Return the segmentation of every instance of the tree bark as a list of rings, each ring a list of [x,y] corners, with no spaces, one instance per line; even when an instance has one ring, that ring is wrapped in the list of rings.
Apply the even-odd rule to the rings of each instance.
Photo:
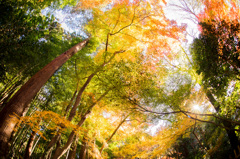
[[[240,146],[238,139],[238,138],[234,129],[234,125],[230,122],[223,119],[222,123],[224,126],[228,136],[232,150],[232,155],[236,154],[238,155],[240,154],[239,150]],[[209,99],[214,108],[215,108],[216,112],[219,112],[220,110],[220,104],[216,101],[211,92],[207,91],[207,96]]]
[[[82,144],[80,149],[79,158],[80,159],[86,159],[87,145],[86,139],[83,138]]]
[[[61,136],[61,134],[60,133],[56,133],[58,134],[53,137],[45,150],[45,151],[42,156],[42,158],[46,159],[50,157],[49,156],[52,150],[53,150],[53,146],[60,140]]]
[[[78,137],[76,137],[75,141],[72,145],[71,149],[68,156],[68,159],[75,159],[76,155],[77,148],[78,142]]]
[[[34,141],[34,140],[36,136],[36,132],[34,131],[33,130],[28,141],[27,146],[25,152],[25,154],[24,159],[30,159],[31,154]]]
[[[73,119],[76,113],[77,108],[81,101],[82,95],[84,91],[90,82],[92,78],[93,78],[96,73],[92,73],[88,78],[86,82],[84,84],[79,91],[77,95],[76,100],[70,112],[68,119],[70,121]]]
[[[20,89],[11,99],[6,105],[0,113],[0,155],[4,159],[6,159],[9,146],[9,142],[10,138],[15,126],[16,126],[18,117],[24,116],[24,112],[26,112],[26,110],[31,101],[41,88],[54,73],[70,58],[77,52],[82,49],[86,45],[89,40],[90,39],[86,39],[71,48],[56,58],[48,64],[38,72],[21,87]]]
[[[58,131],[57,134],[53,137],[52,138],[50,142],[45,149],[45,150],[41,158],[46,158],[44,159],[48,158],[49,155],[52,150],[54,145],[58,142],[61,137],[61,135]],[[66,111],[65,109],[64,117],[66,117],[69,111],[76,96],[77,91],[78,87],[78,83],[77,86],[76,90],[73,95],[68,105],[67,106]],[[61,128],[64,128],[62,127],[64,126],[60,125]]]
[[[70,121],[73,119],[76,113],[77,108],[81,101],[82,94],[92,79],[100,70],[104,68],[104,66],[111,62],[113,59],[117,54],[125,52],[125,50],[121,50],[113,53],[113,54],[109,59],[109,60],[104,62],[104,63],[100,65],[99,69],[98,69],[93,73],[89,76],[88,77],[86,81],[79,91],[77,95],[76,100],[70,112],[68,119]],[[53,157],[53,159],[59,159],[70,147],[73,141],[74,136],[75,138],[75,133],[73,130],[69,137],[67,143],[61,148],[57,148]],[[95,104],[103,98],[110,90],[108,90],[94,103],[90,106],[88,110],[82,117],[78,124],[79,128],[83,124],[87,117],[91,112],[91,110],[95,105]],[[73,136],[73,137],[71,136],[72,134]]]
[[[70,148],[73,141],[76,135],[74,131],[72,131],[69,137],[67,142],[64,146],[63,148],[57,148],[53,156],[53,159],[58,159],[67,152],[68,149]]]
[[[70,147],[73,141],[73,139],[76,135],[74,130],[73,130],[68,139],[67,143],[61,148],[60,147],[56,149],[55,153],[53,157],[53,159],[58,159],[63,155],[65,154],[63,153],[67,153],[66,152]],[[82,116],[80,121],[79,121],[77,126],[80,127],[82,126],[85,121],[87,117],[91,112],[92,108],[104,97],[107,95],[110,90],[110,89],[108,90],[98,98],[96,102],[95,102],[88,108],[87,112],[83,115]]]

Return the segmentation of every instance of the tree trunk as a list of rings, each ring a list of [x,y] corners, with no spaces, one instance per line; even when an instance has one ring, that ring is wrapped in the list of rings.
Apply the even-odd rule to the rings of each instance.
[[[83,138],[82,144],[80,149],[79,158],[80,159],[86,159],[87,145],[86,139]]]
[[[72,145],[71,149],[68,156],[68,159],[75,159],[76,155],[77,148],[78,142],[78,137],[76,137],[75,141]]]
[[[49,155],[52,150],[54,145],[58,142],[61,137],[61,135],[58,131],[57,134],[53,137],[52,138],[50,142],[47,147],[46,147],[44,152],[41,158],[46,158],[44,159],[48,158]],[[66,117],[69,111],[76,96],[77,90],[78,88],[76,88],[76,90],[73,95],[68,105],[67,106],[66,111],[65,109],[64,117]],[[61,128],[64,128],[62,127],[64,126],[60,125]],[[78,87],[78,85],[76,86]]]
[[[78,83],[77,86],[77,87],[69,103],[66,108],[64,115],[64,117],[66,117],[69,111],[76,96],[78,87]]]
[[[104,68],[104,66],[111,62],[115,56],[116,55],[120,53],[126,52],[123,50],[119,50],[121,51],[116,51],[110,58],[109,60],[105,62],[101,65],[100,66],[95,72],[90,75],[84,84],[79,91],[77,95],[76,100],[70,112],[68,119],[70,121],[73,119],[76,113],[77,108],[81,101],[81,98],[82,94],[92,79],[96,74],[98,72],[102,69]],[[61,148],[57,148],[53,157],[53,159],[59,159],[70,147],[73,141],[74,136],[75,138],[75,133],[73,130],[69,137],[67,143]],[[88,110],[82,117],[78,124],[79,128],[83,124],[87,117],[91,112],[91,110],[95,105],[95,104],[103,98],[110,90],[110,89],[104,93],[97,101],[90,106]]]
[[[45,152],[43,154],[42,158],[47,159],[48,158],[50,154],[53,149],[53,146],[60,140],[61,136],[61,134],[60,133],[56,133],[58,134],[53,137],[45,150]]]
[[[119,124],[112,134],[106,141],[106,143],[108,143],[116,133],[120,127],[126,120],[129,116],[128,114]],[[100,150],[100,153],[101,155],[104,148],[104,144],[103,144]]]
[[[33,130],[28,141],[27,146],[25,152],[25,154],[24,159],[30,159],[31,154],[33,145],[34,144],[34,140],[36,136],[36,132],[34,131]]]
[[[234,129],[234,128],[233,124],[227,121],[223,121],[223,123],[224,127],[228,128],[226,130],[228,137],[230,141],[231,147],[233,151],[232,153],[233,153],[232,155],[234,156],[235,154],[238,155],[240,154],[239,151],[240,145],[238,139],[238,138]]]
[[[65,144],[63,148],[60,148],[60,147],[56,149],[56,150],[53,156],[53,159],[58,159],[67,152],[68,149],[70,148],[73,141],[76,135],[74,131],[72,131],[70,135],[66,144]]]
[[[106,61],[102,64],[101,64],[99,68],[89,76],[88,77],[88,78],[84,84],[79,91],[74,104],[71,111],[70,112],[68,119],[70,122],[73,119],[76,113],[77,108],[81,101],[81,97],[83,92],[86,88],[90,82],[93,77],[102,69],[109,63],[110,63],[117,54],[125,52],[125,50],[122,50],[114,52],[114,54],[110,57],[108,61]]]
[[[93,78],[96,73],[92,73],[88,78],[86,82],[84,84],[79,91],[77,95],[76,100],[70,112],[68,119],[70,121],[73,119],[76,113],[77,108],[81,101],[82,95],[84,91],[90,82],[92,78]]]
[[[238,139],[238,138],[234,129],[234,127],[232,123],[223,119],[222,123],[224,126],[228,136],[232,150],[232,155],[236,154],[238,155],[240,154],[239,150],[240,146]],[[220,104],[216,101],[211,92],[207,91],[207,96],[209,99],[214,108],[215,108],[216,112],[219,112],[220,110]]]
[[[59,159],[70,147],[73,141],[73,139],[76,135],[74,130],[73,130],[69,137],[67,143],[62,147],[64,148],[57,148],[53,157],[53,159]],[[87,117],[91,112],[92,109],[97,103],[98,102],[104,97],[106,96],[111,89],[108,90],[98,98],[96,102],[95,102],[88,108],[87,112],[83,115],[82,116],[80,121],[79,121],[77,126],[80,127],[82,126],[85,121]]]
[[[35,149],[35,148],[39,141],[41,137],[40,134],[39,136],[34,144],[34,145],[31,152],[30,156],[31,156]]]
[[[6,105],[0,113],[0,155],[4,159],[7,157],[7,154],[9,146],[9,140],[19,117],[23,116],[31,101],[41,88],[55,72],[56,71],[70,58],[77,52],[83,48],[87,43],[90,39],[86,39],[71,48],[56,58],[48,64],[38,72],[21,87],[20,89],[11,99]]]

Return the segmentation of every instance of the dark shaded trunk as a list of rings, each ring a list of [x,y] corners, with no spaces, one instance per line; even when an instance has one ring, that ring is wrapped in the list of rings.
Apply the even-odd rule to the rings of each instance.
[[[80,149],[79,158],[80,159],[86,159],[87,148],[87,144],[86,139],[83,138],[82,144]]]
[[[74,131],[72,131],[70,135],[66,144],[61,148],[60,147],[60,146],[56,148],[56,150],[53,156],[53,159],[58,159],[67,152],[67,151],[71,146],[73,142],[76,135]]]
[[[31,154],[34,141],[34,140],[36,136],[36,132],[34,131],[33,130],[28,141],[27,146],[25,152],[25,154],[24,159],[30,159]]]
[[[240,154],[239,151],[240,145],[238,139],[238,138],[234,129],[235,126],[230,122],[223,119],[222,118],[222,123],[224,126],[228,136],[232,150],[231,154],[234,155],[234,154],[238,155]],[[209,99],[214,108],[215,108],[216,112],[219,112],[220,110],[220,105],[213,96],[211,92],[209,91],[206,92],[207,96]]]
[[[61,134],[59,133],[53,137],[50,142],[46,148],[44,153],[42,157],[42,158],[46,159],[50,157],[49,156],[52,151],[55,144],[60,140],[61,136]]]
[[[226,130],[231,146],[231,147],[233,150],[232,155],[235,156],[235,154],[238,155],[240,154],[239,151],[240,145],[238,139],[238,138],[234,129],[234,128],[233,124],[227,121],[223,121],[223,123],[224,127],[228,128]]]
[[[77,148],[78,142],[78,138],[77,136],[74,143],[73,143],[68,156],[68,159],[75,159],[76,155]]]
[[[4,159],[7,157],[7,154],[9,146],[9,140],[13,131],[15,126],[16,126],[18,117],[24,116],[24,111],[25,113],[31,101],[41,88],[55,72],[56,71],[70,58],[77,52],[83,48],[87,43],[89,39],[86,39],[71,48],[53,60],[53,61],[48,64],[38,72],[21,87],[20,89],[11,99],[6,105],[0,113],[0,155]]]

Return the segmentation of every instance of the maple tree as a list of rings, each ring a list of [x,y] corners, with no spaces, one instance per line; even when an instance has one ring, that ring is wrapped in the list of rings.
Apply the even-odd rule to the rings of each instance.
[[[198,17],[201,27],[201,34],[192,46],[193,56],[193,61],[188,57],[189,63],[196,65],[194,69],[198,69],[198,73],[202,73],[203,79],[192,70],[182,67],[177,60],[186,62],[182,54],[176,51],[180,43],[184,41],[185,25],[178,26],[176,22],[166,18],[163,9],[166,4],[165,0],[133,1],[124,0],[114,1],[105,0],[91,1],[82,0],[68,12],[81,13],[86,9],[91,10],[92,16],[83,29],[90,38],[80,43],[85,47],[60,67],[56,67],[52,72],[52,76],[48,81],[49,76],[43,80],[42,75],[35,79],[36,88],[33,92],[24,91],[23,88],[29,88],[27,80],[33,74],[28,74],[23,78],[17,77],[11,81],[3,88],[5,82],[1,83],[2,92],[3,114],[8,110],[11,102],[19,102],[14,98],[21,93],[16,93],[22,83],[26,83],[19,91],[24,94],[19,95],[28,100],[20,108],[27,110],[25,115],[22,110],[14,115],[19,119],[11,121],[17,124],[14,131],[9,131],[7,144],[11,145],[10,150],[10,157],[57,158],[65,157],[70,159],[79,156],[83,158],[110,158],[119,157],[132,158],[136,157],[151,158],[163,156],[180,157],[190,157],[186,154],[194,154],[201,156],[219,156],[215,154],[221,152],[225,155],[230,149],[230,145],[223,148],[222,143],[227,143],[226,133],[230,138],[231,147],[237,152],[236,144],[239,137],[237,133],[239,124],[238,120],[239,116],[238,110],[239,86],[238,80],[239,28],[238,19],[239,11],[237,1],[224,1],[208,0],[202,1],[205,7]],[[59,41],[59,46],[67,49],[85,38],[78,38],[63,31],[59,24],[49,20],[48,24],[42,26],[29,24],[26,28],[52,26],[44,31],[46,36],[39,36],[36,41],[44,43],[40,37],[44,37],[48,41]],[[22,67],[22,63],[17,64],[15,60],[9,60],[13,63],[5,66],[17,69],[6,73],[7,78],[11,79]],[[38,1],[45,7],[51,4],[53,8],[60,8],[68,3],[64,1],[48,1],[44,2]],[[166,120],[165,125],[158,129],[153,136],[147,131],[160,120]],[[229,96],[219,96],[219,92],[226,94],[230,82],[234,82],[234,86]],[[205,108],[201,113],[193,109],[193,102]],[[202,80],[206,88],[197,89],[195,84]],[[62,30],[61,33],[51,35],[51,29]],[[200,150],[191,148],[190,139]],[[32,37],[36,37],[37,32],[30,34],[23,34]],[[219,139],[211,137],[211,133],[219,135]],[[215,108],[217,113],[210,111],[211,104]],[[51,59],[59,53],[58,48]],[[45,50],[52,48],[41,45]],[[215,74],[209,74],[213,70],[217,70]],[[11,134],[13,139],[11,144],[9,140]],[[38,71],[42,66],[34,68]],[[31,39],[26,42],[31,45]],[[215,68],[206,68],[210,65]],[[4,116],[13,119],[13,116]],[[17,80],[22,82],[19,86]],[[6,58],[5,65],[9,62]],[[5,157],[7,152],[2,152]],[[71,5],[75,5],[73,0]],[[201,123],[209,123],[205,125]]]

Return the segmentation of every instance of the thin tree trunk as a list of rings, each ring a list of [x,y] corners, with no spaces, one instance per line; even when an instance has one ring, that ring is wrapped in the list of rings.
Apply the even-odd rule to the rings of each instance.
[[[68,159],[75,159],[76,155],[77,148],[78,142],[78,138],[77,136],[74,143],[73,143],[68,156]]]
[[[15,94],[17,90],[21,85],[17,85],[19,86],[16,86],[8,92],[10,94],[7,94],[7,96],[3,98],[1,102],[0,103],[1,107],[0,110],[4,109],[3,108],[12,96],[13,95]]]
[[[65,159],[67,159],[70,151],[70,148],[68,151]]]
[[[121,126],[126,120],[129,116],[128,114],[119,124],[112,134],[106,141],[106,143],[108,143],[116,133]],[[104,144],[103,144],[100,150],[100,154],[101,154],[104,148]]]
[[[19,138],[28,131],[28,127],[27,129],[26,126],[23,126],[20,130],[19,129],[15,135],[14,134],[14,139],[12,143],[11,142],[10,154],[12,154],[8,157],[14,158],[16,153],[15,150],[16,152],[16,146],[15,146],[18,141]],[[20,145],[19,143],[18,145]]]
[[[39,136],[34,144],[34,145],[30,154],[30,156],[31,156],[35,149],[35,148],[39,141],[41,137],[40,134]]]
[[[79,159],[86,159],[87,147],[87,142],[85,138],[83,137],[82,145],[81,146],[79,155]]]
[[[74,104],[70,112],[68,119],[70,122],[73,119],[76,113],[77,108],[81,101],[81,97],[83,92],[86,88],[90,82],[93,77],[106,65],[112,61],[113,59],[117,54],[125,52],[125,50],[121,50],[113,53],[113,54],[109,59],[109,60],[104,62],[95,72],[90,75],[84,84],[79,91]],[[57,159],[61,157],[70,147],[72,143],[73,139],[70,137],[66,144],[65,144],[63,148],[57,148],[53,157],[55,159],[55,158]],[[93,103],[94,104],[90,106],[89,109],[81,119],[79,123],[78,124],[79,127],[83,124],[86,119],[87,115],[91,113],[91,109],[95,106],[96,103],[102,99],[109,91],[109,90],[103,94],[97,101],[97,102]],[[72,132],[74,135],[75,137],[75,134],[72,130]]]
[[[32,132],[28,141],[27,146],[25,152],[25,154],[24,159],[30,159],[31,154],[33,145],[34,144],[34,140],[36,136],[36,131],[32,131]]]
[[[53,149],[53,146],[60,140],[61,136],[61,134],[60,133],[56,133],[58,134],[53,137],[45,150],[45,151],[42,156],[42,158],[43,158],[47,159],[49,156],[49,155]]]
[[[73,141],[73,139],[76,135],[74,130],[73,130],[68,139],[67,143],[61,148],[60,147],[56,149],[55,153],[53,157],[53,159],[58,159],[63,155],[65,154],[63,153],[67,153],[66,152],[70,147]],[[79,121],[77,126],[80,127],[82,126],[85,121],[87,117],[91,112],[92,108],[104,97],[107,95],[110,90],[111,89],[107,90],[104,94],[100,96],[98,100],[89,107],[86,113],[82,116],[80,121]]]
[[[58,159],[64,155],[71,146],[72,143],[76,135],[74,131],[72,131],[69,137],[67,143],[63,146],[65,147],[61,148],[60,147],[56,149],[56,150],[53,156],[53,159]]]
[[[24,116],[24,112],[26,112],[26,110],[31,101],[41,88],[55,72],[56,71],[70,58],[77,52],[82,49],[86,45],[89,40],[90,39],[86,39],[71,48],[56,58],[51,62],[48,64],[38,72],[21,87],[20,89],[11,99],[6,105],[0,113],[0,156],[2,156],[2,159],[6,159],[9,147],[10,141],[9,141],[12,133],[17,122],[18,117]]]
[[[103,66],[105,66],[112,61],[115,56],[116,55],[120,53],[126,52],[124,51],[126,50],[122,50],[114,52],[114,54],[110,57],[108,61],[106,61],[101,65],[100,65],[99,69],[98,69],[88,77],[88,78],[82,87],[79,91],[77,96],[76,99],[76,100],[69,115],[68,120],[71,121],[74,117],[76,113],[77,108],[81,101],[81,97],[83,92],[86,88],[90,82],[93,77],[102,69],[105,67]]]
[[[77,86],[77,87],[73,95],[73,96],[70,101],[66,108],[64,115],[64,117],[66,117],[69,111],[76,96],[78,87],[78,83]]]
[[[42,158],[48,158],[49,155],[53,148],[53,147],[58,141],[61,137],[61,135],[58,131],[57,134],[53,137],[52,138],[50,142],[46,148],[45,147],[45,152],[43,153]],[[73,95],[68,105],[67,106],[66,111],[65,109],[64,117],[66,117],[69,111],[76,96],[77,91],[78,87],[78,83],[77,86],[76,90]],[[62,128],[63,128],[61,125],[59,126]]]

